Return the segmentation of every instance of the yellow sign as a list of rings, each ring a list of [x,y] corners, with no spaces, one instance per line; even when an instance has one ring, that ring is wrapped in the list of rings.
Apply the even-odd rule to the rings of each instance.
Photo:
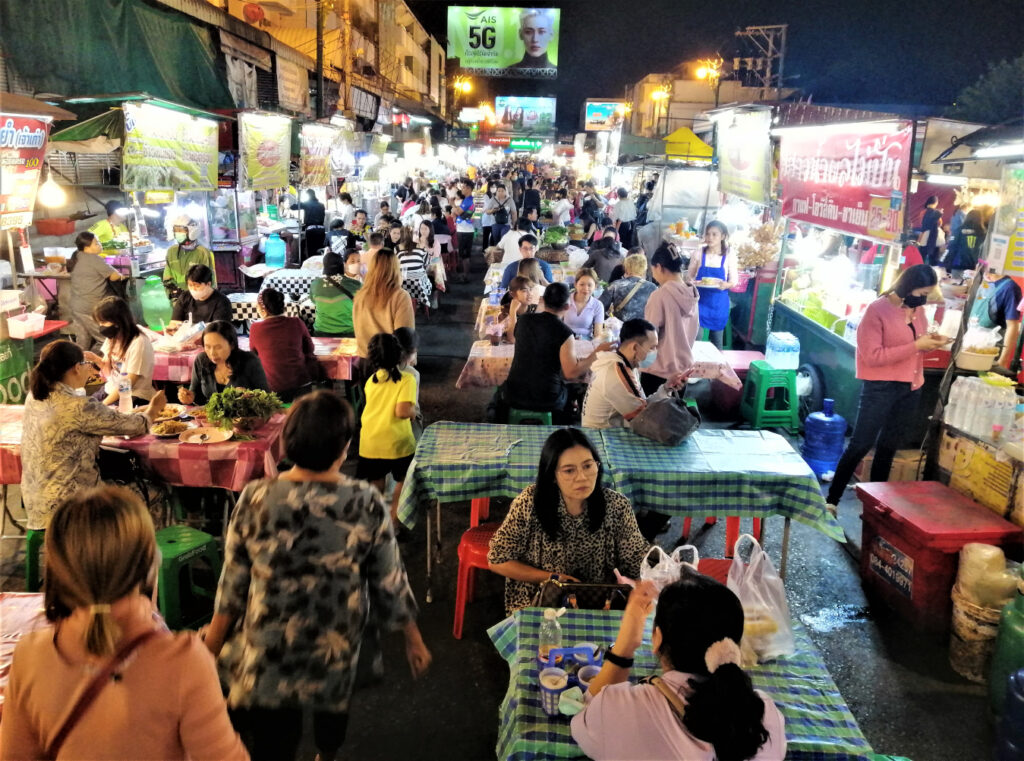
[[[291,120],[286,117],[266,114],[242,113],[239,118],[240,165],[242,170],[239,186],[247,190],[263,190],[286,187],[289,183],[289,165],[291,145]]]
[[[768,110],[748,113],[740,112],[716,120],[719,160],[719,186],[721,191],[760,204],[768,203],[771,185],[770,162],[771,141],[769,135],[771,115]]]
[[[125,135],[123,147],[122,189],[127,191],[146,190],[215,190],[217,185],[218,151],[218,132],[216,122],[147,103],[139,104],[126,103],[123,107],[125,118]]]
[[[144,196],[144,204],[149,205],[159,205],[172,203],[174,199],[174,195],[173,191],[147,191]]]

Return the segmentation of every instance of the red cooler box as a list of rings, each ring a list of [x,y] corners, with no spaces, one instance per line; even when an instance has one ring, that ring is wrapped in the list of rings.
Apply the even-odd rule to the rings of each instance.
[[[949,629],[952,605],[950,596],[958,566],[958,553],[965,544],[975,542],[1000,546],[1006,549],[1023,542],[1024,531],[975,502],[934,481],[876,482],[857,485],[856,492],[863,505],[863,539],[861,551],[861,572],[863,583],[918,628],[929,631],[941,631]]]

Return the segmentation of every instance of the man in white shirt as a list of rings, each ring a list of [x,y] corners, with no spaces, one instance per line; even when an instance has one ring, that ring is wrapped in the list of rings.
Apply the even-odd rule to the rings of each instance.
[[[492,215],[493,219],[491,237],[491,242],[499,242],[509,230],[517,227],[518,215],[514,203],[503,184],[495,184],[493,188],[494,196],[487,199],[484,206],[483,213]],[[500,243],[493,243],[493,245],[500,245]]]
[[[628,197],[628,193],[624,187],[617,190],[618,201],[613,205],[611,217],[618,233],[622,246],[628,249],[634,246],[634,225],[637,214],[635,205]]]
[[[504,252],[501,263],[506,265],[518,261],[522,258],[520,251],[520,238],[524,235],[532,233],[532,226],[528,219],[520,219],[516,229],[511,230],[504,235],[497,244]]]
[[[567,226],[570,221],[570,213],[573,208],[567,197],[567,192],[564,188],[557,192],[557,200],[552,209],[552,213],[554,220],[554,224],[558,226]]]

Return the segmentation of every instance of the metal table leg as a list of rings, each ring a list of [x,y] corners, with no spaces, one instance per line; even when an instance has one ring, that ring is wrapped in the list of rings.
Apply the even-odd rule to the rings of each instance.
[[[788,560],[788,552],[790,539],[791,523],[791,518],[787,517],[785,519],[781,553],[781,558],[780,577],[784,580],[786,579]]]
[[[426,531],[427,535],[426,550],[426,587],[425,600],[427,604],[433,601],[432,591],[433,545],[432,539],[433,535],[432,523],[434,511],[428,508],[427,511],[427,520]],[[435,502],[438,506],[438,519],[439,517],[439,502]]]

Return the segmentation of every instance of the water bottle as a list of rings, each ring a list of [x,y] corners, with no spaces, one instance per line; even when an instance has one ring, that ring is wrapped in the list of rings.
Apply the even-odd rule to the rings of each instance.
[[[955,421],[963,404],[964,380],[962,377],[957,377],[950,389],[946,406],[943,413],[943,419],[946,424],[950,426],[956,427]]]
[[[118,405],[119,412],[126,414],[130,414],[133,408],[132,399],[132,388],[130,379],[128,373],[124,370],[124,366],[122,362],[116,363],[116,370],[118,377],[118,390],[119,394]]]
[[[1024,668],[1009,676],[1007,680],[1007,691],[1002,718],[998,725],[995,757],[996,761],[1018,761],[1024,757]]]
[[[796,336],[787,332],[774,332],[769,335],[766,347],[765,359],[775,370],[795,370],[799,368],[800,362],[800,342]]]
[[[990,669],[989,688],[990,704],[993,712],[998,714],[1002,713],[1009,676],[1024,667],[1024,578],[1018,581],[1018,592],[1014,599],[1004,607],[1001,613],[997,638]]]
[[[819,478],[825,480],[831,480],[839,460],[844,450],[847,421],[841,416],[834,413],[834,399],[826,398],[823,403],[823,411],[811,413],[805,420],[805,432],[801,455]]]
[[[268,267],[277,268],[284,268],[286,261],[286,245],[278,233],[275,232],[270,234],[265,244],[265,262]]]
[[[562,631],[557,619],[560,612],[553,608],[547,608],[544,612],[544,620],[541,626],[539,636],[539,648],[538,653],[539,657],[544,663],[548,662],[550,650],[562,647]]]

